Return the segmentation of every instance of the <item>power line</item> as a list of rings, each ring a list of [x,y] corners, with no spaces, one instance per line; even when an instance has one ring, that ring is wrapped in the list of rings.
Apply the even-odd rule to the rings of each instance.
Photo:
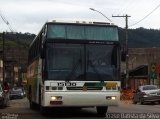
[[[11,32],[15,32],[14,31],[7,19],[4,17],[4,14],[3,16],[0,10],[0,16],[5,24],[7,25]]]
[[[139,23],[145,19],[150,15],[156,10],[160,7],[160,3],[159,5],[155,7],[152,11],[140,20],[137,22],[129,26],[130,27],[131,27]]]
[[[125,10],[125,13],[127,8],[133,9],[133,6],[136,6],[132,3],[138,3],[133,0],[129,0],[131,1],[126,2],[128,1],[124,2],[127,4],[122,3],[124,4],[118,6],[121,6],[122,9],[118,11],[118,14],[122,14]]]

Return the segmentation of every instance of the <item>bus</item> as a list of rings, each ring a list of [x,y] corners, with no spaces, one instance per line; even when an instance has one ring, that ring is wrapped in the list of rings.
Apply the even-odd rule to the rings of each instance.
[[[105,115],[108,109],[108,106],[114,106],[118,105],[120,98],[120,89],[121,85],[120,74],[120,43],[119,39],[118,28],[116,25],[100,22],[91,22],[81,21],[69,22],[59,21],[53,20],[45,23],[39,33],[30,45],[28,58],[27,77],[28,97],[31,109],[33,109],[37,104],[40,108],[40,110],[43,114],[47,108],[74,107],[72,108],[94,107],[99,115]]]

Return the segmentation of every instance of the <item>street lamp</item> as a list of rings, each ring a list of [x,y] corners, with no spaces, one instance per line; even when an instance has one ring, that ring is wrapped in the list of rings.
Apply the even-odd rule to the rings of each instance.
[[[99,11],[93,8],[89,8],[90,10],[95,11],[99,13],[109,20],[111,22],[112,22],[109,18]]]

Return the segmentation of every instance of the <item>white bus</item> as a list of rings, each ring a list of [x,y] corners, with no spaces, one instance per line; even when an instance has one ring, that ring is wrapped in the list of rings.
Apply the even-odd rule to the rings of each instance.
[[[109,106],[113,106],[118,105],[120,98],[120,89],[121,85],[120,74],[120,44],[118,32],[118,27],[110,24],[97,22],[78,22],[80,21],[72,22],[58,22],[54,20],[45,24],[37,36],[30,45],[28,61],[27,77],[28,93],[28,97],[30,104],[30,108],[33,108],[37,105],[39,105],[41,112],[44,113],[46,108],[69,107],[96,107],[97,113],[101,115],[105,115]]]

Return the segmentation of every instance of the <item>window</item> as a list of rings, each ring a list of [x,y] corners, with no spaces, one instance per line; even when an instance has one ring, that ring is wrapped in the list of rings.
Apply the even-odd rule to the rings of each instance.
[[[153,85],[147,85],[149,86],[145,86],[144,85],[143,90],[153,90],[157,89],[157,87]]]
[[[47,38],[54,38],[59,39],[59,38],[63,39],[67,39],[82,40],[101,40],[114,41],[118,41],[118,31],[117,27],[108,26],[104,26],[88,25],[60,25],[52,24],[54,25],[49,25],[48,28],[47,34]]]

